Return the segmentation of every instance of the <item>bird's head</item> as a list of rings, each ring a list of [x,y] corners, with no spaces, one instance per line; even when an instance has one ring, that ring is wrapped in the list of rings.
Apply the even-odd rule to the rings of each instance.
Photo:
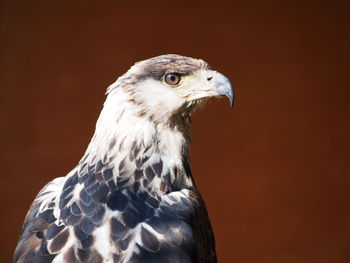
[[[124,97],[129,103],[135,105],[135,114],[148,117],[158,122],[166,121],[177,115],[180,116],[187,116],[191,114],[195,108],[201,105],[211,97],[224,96],[228,97],[231,105],[233,104],[234,96],[232,87],[229,80],[223,75],[209,68],[208,64],[202,60],[183,56],[170,54],[151,58],[137,63],[131,67],[129,71],[119,78],[116,83],[110,86],[108,90],[109,96],[121,96],[118,91],[122,91],[128,95]]]

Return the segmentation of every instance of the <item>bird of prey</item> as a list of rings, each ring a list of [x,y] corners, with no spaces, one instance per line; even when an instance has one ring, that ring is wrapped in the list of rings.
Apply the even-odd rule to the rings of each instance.
[[[216,262],[214,237],[204,202],[195,185],[191,172],[189,160],[190,118],[194,110],[214,96],[227,96],[232,104],[234,95],[230,82],[225,76],[209,68],[208,64],[202,60],[171,54],[151,58],[134,64],[129,70],[107,89],[107,97],[97,122],[94,135],[84,155],[75,168],[64,177],[57,178],[49,183],[39,192],[26,216],[23,227],[14,255],[14,262],[22,263],[61,262],[69,263],[80,262],[168,262],[172,263],[201,262]]]

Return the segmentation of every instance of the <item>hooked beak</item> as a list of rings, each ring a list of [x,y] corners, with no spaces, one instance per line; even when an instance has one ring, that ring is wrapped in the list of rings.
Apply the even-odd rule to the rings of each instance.
[[[191,101],[203,98],[210,97],[226,96],[229,100],[232,108],[234,101],[234,94],[232,86],[229,80],[222,74],[216,71],[210,70],[205,70],[200,73],[200,80],[198,84],[194,88],[190,90],[186,97]]]
[[[218,72],[210,70],[208,70],[208,79],[207,77],[208,82],[212,82],[211,84],[213,92],[217,94],[213,96],[225,96],[229,99],[231,107],[233,106],[234,100],[234,94],[232,86],[229,80],[222,74]]]

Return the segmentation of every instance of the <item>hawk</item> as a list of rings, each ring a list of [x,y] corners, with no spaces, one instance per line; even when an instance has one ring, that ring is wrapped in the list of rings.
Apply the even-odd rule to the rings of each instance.
[[[190,121],[191,114],[211,97],[218,96],[227,96],[232,106],[233,98],[233,91],[229,80],[223,75],[210,69],[207,63],[202,60],[172,54],[151,58],[134,64],[129,70],[107,89],[107,97],[97,122],[94,135],[84,155],[75,168],[64,177],[57,178],[47,184],[38,194],[27,213],[14,256],[14,262],[22,263],[59,262],[174,262],[216,262],[214,237],[204,202],[195,185],[189,164]]]

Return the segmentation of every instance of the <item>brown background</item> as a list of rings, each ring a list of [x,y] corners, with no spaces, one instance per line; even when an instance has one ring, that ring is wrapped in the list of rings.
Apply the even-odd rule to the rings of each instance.
[[[216,235],[219,262],[350,262],[350,227],[349,110],[349,5],[336,1],[229,1],[176,1],[172,3],[144,1],[56,1],[22,1],[8,0],[1,2],[1,194],[0,254],[2,263],[10,260],[25,214],[32,200],[45,183],[56,177],[65,175],[80,159],[93,133],[94,125],[102,106],[105,88],[128,69],[136,61],[166,53],[176,53],[205,59],[215,68],[228,76],[236,87],[236,104],[233,110],[229,109],[227,101],[214,101],[203,111],[196,114],[193,120],[194,141],[191,152],[192,166],[198,185],[206,201]]]

